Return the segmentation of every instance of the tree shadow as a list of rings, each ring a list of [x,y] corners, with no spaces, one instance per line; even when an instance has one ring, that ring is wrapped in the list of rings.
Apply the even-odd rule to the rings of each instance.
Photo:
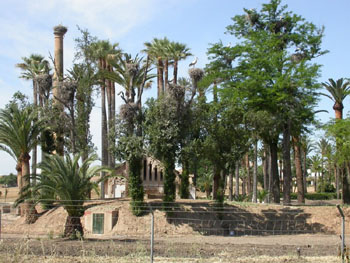
[[[273,209],[269,208],[264,210],[259,209],[255,212],[238,206],[226,204],[222,207],[217,207],[216,203],[202,202],[177,202],[170,212],[167,212],[167,222],[176,226],[188,225],[195,231],[203,235],[237,236],[250,235],[284,235],[307,234],[323,233],[324,234],[335,234],[323,225],[319,223],[311,221],[311,214],[307,213],[301,208],[289,208]],[[153,204],[155,211],[160,204]]]

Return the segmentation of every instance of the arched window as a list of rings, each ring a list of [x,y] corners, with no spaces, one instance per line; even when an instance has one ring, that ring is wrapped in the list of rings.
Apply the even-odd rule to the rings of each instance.
[[[154,171],[154,179],[156,182],[158,178],[156,177],[158,177],[157,166],[155,166]]]
[[[147,161],[145,158],[143,168],[143,181],[146,181],[147,179]]]
[[[152,163],[150,163],[149,166],[149,181],[152,181]]]

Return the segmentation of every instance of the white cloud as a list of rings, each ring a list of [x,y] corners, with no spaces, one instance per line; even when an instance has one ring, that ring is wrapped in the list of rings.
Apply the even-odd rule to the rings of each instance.
[[[136,1],[124,0],[107,0],[103,1],[89,0],[53,0],[49,1],[43,0],[38,1],[30,1],[26,2],[26,11],[31,17],[35,17],[39,13],[45,20],[49,19],[57,24],[61,23],[65,25],[75,26],[77,24],[88,28],[93,32],[98,32],[102,38],[117,38],[121,36],[137,25],[141,25],[145,22],[153,17],[157,11],[162,5],[156,4],[159,0]]]

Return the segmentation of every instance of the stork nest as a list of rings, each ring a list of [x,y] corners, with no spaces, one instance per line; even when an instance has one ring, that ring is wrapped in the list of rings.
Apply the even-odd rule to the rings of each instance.
[[[138,107],[136,103],[128,103],[120,106],[120,115],[123,120],[128,121],[132,121],[137,113]]]
[[[259,14],[258,14],[255,12],[251,12],[246,15],[246,20],[251,24],[249,25],[253,26],[259,22]]]
[[[39,91],[42,95],[43,93],[50,90],[52,86],[52,76],[49,74],[41,74],[37,76],[36,75],[35,81],[37,82],[39,90]]]
[[[305,54],[303,53],[295,53],[291,55],[291,58],[292,62],[297,63],[301,62],[305,57]]]
[[[66,103],[72,102],[74,99],[74,95],[76,91],[77,87],[77,82],[75,81],[65,81],[61,83],[60,84],[60,99],[61,99]]]
[[[175,84],[169,83],[168,89],[169,87],[169,92],[170,96],[176,100],[178,102],[183,100],[185,93],[185,88],[183,86]]]
[[[129,75],[135,77],[139,70],[138,64],[136,63],[126,63],[126,71]]]
[[[59,26],[56,26],[53,28],[54,32],[54,34],[58,34],[63,35],[68,31],[67,27],[61,25],[57,25]]]
[[[189,74],[189,75],[193,81],[197,82],[201,80],[202,79],[204,75],[204,71],[202,69],[198,68],[191,68],[191,70],[190,68],[188,72]]]

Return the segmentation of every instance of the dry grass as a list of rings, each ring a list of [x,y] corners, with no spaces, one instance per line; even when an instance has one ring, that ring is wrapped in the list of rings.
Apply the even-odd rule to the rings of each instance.
[[[274,257],[266,256],[248,257],[234,258],[234,262],[232,258],[227,258],[223,257],[215,257],[202,259],[200,258],[183,258],[155,257],[153,262],[162,263],[167,263],[171,262],[176,263],[180,262],[193,263],[212,263],[216,262],[225,263],[229,263],[233,262],[240,263],[278,263],[283,262],[292,263],[317,263],[321,262],[334,263],[339,262],[340,258],[332,256],[324,257],[303,257],[299,258],[291,256],[284,256]],[[95,256],[73,257],[67,257],[65,256],[61,257],[53,255],[43,256],[21,255],[20,256],[4,254],[0,254],[0,262],[3,263],[32,262],[55,263],[66,263],[70,262],[89,263],[96,262],[110,263],[114,262],[123,263],[130,263],[128,262],[138,263],[149,262],[150,260],[149,256],[141,256],[133,255],[121,257]]]
[[[77,256],[69,256],[61,251],[54,245],[49,248],[45,244],[48,240],[37,240],[37,245],[35,250],[31,245],[34,241],[22,239],[15,243],[15,247],[10,248],[4,240],[0,240],[0,247],[2,252],[0,252],[0,263],[19,263],[32,262],[55,263],[68,263],[72,262],[87,263],[107,263],[111,262],[126,263],[132,262],[134,263],[149,262],[150,258],[149,253],[143,243],[137,243],[133,250],[124,253],[123,247],[114,247],[113,243],[109,244],[116,253],[115,256],[105,256],[97,255],[95,249],[89,249],[84,241],[77,241],[80,245],[74,248],[79,250]],[[315,263],[324,262],[331,263],[339,262],[341,258],[334,256],[306,256],[299,257],[289,254],[281,256],[256,255],[254,256],[237,256],[234,251],[229,252],[224,250],[216,255],[209,257],[203,257],[195,251],[187,257],[170,253],[168,256],[154,256],[154,262],[161,263],[169,262],[204,263],[212,263],[216,262],[227,263],[231,262],[240,263],[277,263],[281,262],[294,263]],[[220,247],[216,249],[220,252]]]

